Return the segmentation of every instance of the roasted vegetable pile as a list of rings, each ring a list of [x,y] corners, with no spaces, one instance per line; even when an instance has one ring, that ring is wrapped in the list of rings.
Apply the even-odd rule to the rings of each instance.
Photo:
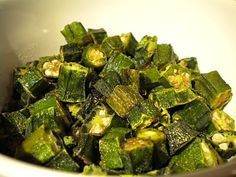
[[[232,92],[230,86],[225,82],[217,71],[212,71],[208,73],[200,73],[198,66],[197,59],[192,57],[179,59],[170,44],[158,44],[156,36],[144,36],[138,43],[132,33],[109,36],[103,28],[86,30],[80,22],[74,22],[65,26],[61,32],[68,43],[60,47],[59,55],[43,57],[28,63],[24,66],[15,68],[13,72],[13,91],[12,98],[6,105],[0,115],[0,152],[25,161],[60,170],[79,172],[84,174],[107,175],[134,174],[163,175],[192,172],[199,169],[213,167],[225,162],[236,154],[236,136],[234,119],[222,110],[232,98]]]

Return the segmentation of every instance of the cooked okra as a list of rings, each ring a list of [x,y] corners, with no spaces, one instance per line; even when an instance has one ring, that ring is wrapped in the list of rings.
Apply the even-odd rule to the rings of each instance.
[[[227,161],[236,155],[236,135],[234,119],[223,110],[232,98],[232,89],[216,70],[206,73],[200,73],[197,58],[193,57],[179,59],[170,44],[158,44],[156,36],[145,35],[139,42],[131,32],[109,36],[104,28],[92,29],[86,29],[81,22],[71,22],[61,31],[67,43],[61,45],[58,54],[49,56],[41,57],[37,60],[28,63],[13,70],[13,91],[12,98],[0,114],[0,152],[18,159],[63,171],[79,172],[86,175],[104,176],[109,175],[138,175],[156,176],[164,174],[186,173],[205,168],[215,167]]]

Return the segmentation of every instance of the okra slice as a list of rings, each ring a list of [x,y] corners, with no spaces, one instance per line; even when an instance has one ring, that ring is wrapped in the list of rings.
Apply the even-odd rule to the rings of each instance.
[[[63,138],[63,142],[65,146],[65,147],[70,148],[75,147],[76,146],[76,142],[74,136],[64,136]]]
[[[157,122],[159,119],[160,113],[158,109],[153,105],[153,103],[148,100],[142,100],[140,104],[131,109],[127,116],[128,120],[128,121],[130,124],[132,129],[134,130],[138,128],[144,128],[150,126],[153,122]]]
[[[177,155],[172,157],[168,167],[170,168],[172,174],[173,173],[184,173],[196,171],[196,170],[204,168],[215,167],[222,163],[222,160],[218,154],[210,144],[203,138],[196,138],[192,143]]]
[[[193,57],[189,57],[191,58],[184,58],[178,61],[178,64],[183,67],[190,69],[191,72],[194,73],[200,73],[200,70],[198,65],[197,58]]]
[[[170,64],[175,64],[178,60],[178,58],[176,54],[175,54],[173,49],[171,45],[169,44],[158,44],[157,47],[157,49],[154,55],[153,60],[154,64],[158,67],[158,70],[164,70],[167,65]]]
[[[93,164],[89,165],[84,166],[82,174],[85,175],[93,175],[97,176],[95,175],[103,176],[107,176],[107,173],[106,172],[102,170],[100,166],[97,166]]]
[[[197,98],[197,95],[192,92],[191,89],[177,90],[174,88],[168,88],[156,89],[154,88],[149,95],[149,99],[158,107],[169,109],[177,106],[186,104],[191,102]]]
[[[39,71],[41,71],[42,74],[47,78],[58,78],[59,73],[59,69],[61,64],[62,63],[60,58],[57,56],[44,56],[46,57],[41,57],[38,62],[37,67]]]
[[[135,54],[134,58],[135,62],[135,66],[138,70],[139,69],[143,67],[149,63],[151,61],[154,54],[157,49],[157,37],[155,36],[146,36],[148,35],[144,36],[138,44],[135,51]]]
[[[82,63],[85,65],[83,66],[95,68],[100,68],[106,64],[107,60],[107,58],[104,52],[101,48],[100,45],[93,44],[95,45],[90,45],[85,48],[82,55]]]
[[[135,38],[131,32],[123,34],[122,35],[121,33],[120,38],[123,44],[125,52],[128,55],[134,57],[136,48],[138,44],[137,40]]]
[[[29,68],[27,72],[22,76],[17,79],[24,91],[33,98],[37,98],[41,95],[48,91],[50,85],[49,84],[43,76],[40,71],[35,68]]]
[[[60,57],[63,62],[80,62],[81,60],[82,55],[83,51],[83,46],[82,48],[79,44],[75,43],[71,43],[64,45],[60,46]]]
[[[92,39],[94,44],[102,44],[103,40],[107,37],[107,32],[102,28],[98,28],[100,29],[88,29],[88,33],[89,35]]]
[[[231,117],[226,113],[223,110],[217,109],[213,111],[212,110],[211,119],[211,123],[209,127],[208,128],[208,133],[210,133],[216,131],[234,131],[235,129],[235,122],[233,118]]]
[[[115,36],[106,37],[103,41],[101,45],[102,50],[104,51],[107,57],[111,57],[113,53],[118,52],[123,52],[124,48],[123,44],[120,38],[121,37],[117,35]]]
[[[45,129],[45,127],[43,126],[41,126],[27,138],[22,142],[22,148],[24,153],[31,158],[32,158],[32,160],[38,163],[43,164],[47,162],[59,153],[61,149],[61,145],[60,147],[59,142],[57,139],[53,134],[51,130]]]
[[[100,72],[99,76],[102,77],[103,77],[110,71],[116,71],[121,77],[122,71],[122,70],[131,68],[130,69],[134,68],[134,64],[132,59],[129,57],[121,53],[115,53],[115,54],[111,56],[107,63],[103,68],[104,69]]]
[[[123,159],[121,154],[120,153],[122,148],[121,145],[122,141],[124,141],[124,139],[127,133],[129,133],[129,130],[126,128],[113,128],[108,132],[106,133],[104,137],[102,137],[99,141],[99,151],[101,156],[101,160],[100,164],[103,169],[110,170],[123,169],[124,167]]]
[[[198,132],[193,129],[186,123],[182,121],[178,121],[180,122],[175,122],[171,124],[169,128],[166,131],[165,129],[165,133],[167,137],[169,148],[170,155],[173,155],[178,151],[184,147],[192,141],[198,134]]]
[[[132,166],[133,172],[136,174],[144,173],[150,171],[152,168],[153,149],[153,145],[154,146],[152,142],[148,140],[146,140],[135,138],[129,138],[131,139],[127,139],[123,145],[123,149],[125,153],[127,153],[130,158]]]
[[[47,163],[46,164],[47,167],[52,168],[59,170],[66,171],[70,171],[75,172],[79,170],[79,166],[72,158],[64,148],[61,152],[60,152]]]
[[[136,136],[137,138],[146,140],[150,140],[155,144],[159,144],[157,145],[161,144],[166,141],[166,137],[165,133],[161,131],[154,128],[143,128],[145,129],[141,129],[136,132]]]
[[[200,76],[194,79],[193,83],[193,87],[194,89],[197,93],[205,98],[209,106],[213,109],[218,109],[216,108],[223,109],[231,99],[232,97],[232,91],[230,86],[225,82],[217,71],[213,71],[208,73],[207,73]]]
[[[58,80],[58,88],[57,90],[59,99],[64,102],[81,102],[85,100],[85,84],[86,78],[88,74],[88,68],[76,63],[71,62],[69,63],[64,63],[61,65]]]
[[[182,109],[178,111],[173,114],[172,118],[174,121],[178,121],[181,120],[186,122],[193,128],[200,131],[204,130],[210,123],[211,121],[211,111],[209,107],[205,104],[203,100],[197,99],[192,102],[185,105]]]
[[[234,131],[225,131],[223,132],[217,132],[210,136],[210,140],[212,144],[216,150],[220,155],[223,159],[228,159],[235,155],[236,155],[236,132]]]
[[[122,85],[118,85],[114,88],[113,92],[110,95],[106,100],[107,104],[121,117],[125,117],[133,107],[134,107],[142,100],[142,96],[131,88],[127,86]]]
[[[191,73],[188,69],[181,66],[177,64],[169,64],[171,65],[167,65],[165,70],[161,73],[162,77],[166,78],[165,79],[164,81],[166,81],[167,80],[170,86],[180,90],[183,89],[187,89],[192,87],[191,82]],[[167,83],[162,83],[163,85],[167,85]]]
[[[77,22],[75,21],[65,26],[63,30],[61,32],[68,44],[72,43],[76,43],[80,45],[83,45],[88,43],[89,42],[89,38],[87,32],[81,22]]]
[[[122,73],[122,78],[121,76],[122,82],[125,85],[127,85],[136,91],[139,92],[140,88],[140,75],[139,70],[131,69],[124,69]]]

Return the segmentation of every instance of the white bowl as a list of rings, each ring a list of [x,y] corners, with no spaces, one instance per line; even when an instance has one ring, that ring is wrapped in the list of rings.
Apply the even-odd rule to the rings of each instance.
[[[194,56],[198,58],[200,68],[202,72],[208,72],[212,70],[218,70],[227,83],[231,85],[234,95],[236,95],[236,68],[236,0],[133,0],[121,0],[117,1],[111,0],[69,0],[65,1],[55,0],[42,0],[38,1],[26,0],[0,0],[0,104],[0,109],[9,96],[11,73],[13,67],[21,65],[27,61],[37,59],[41,56],[58,54],[59,46],[65,43],[60,31],[66,24],[75,20],[80,21],[88,28],[98,28],[102,27],[106,29],[109,35],[118,34],[131,31],[139,39],[144,35],[158,35],[158,43],[171,43],[180,58],[185,57]],[[69,176],[69,174],[32,165],[12,159],[0,154],[0,176],[8,177],[21,176],[45,176],[43,177],[52,176],[56,177],[63,176]],[[201,172],[190,174],[192,176],[200,176],[213,175],[216,177],[224,175],[236,174],[236,162],[234,159],[232,162],[215,169],[201,171]],[[236,96],[225,109],[232,117],[236,117]],[[74,176],[79,174],[70,174]]]

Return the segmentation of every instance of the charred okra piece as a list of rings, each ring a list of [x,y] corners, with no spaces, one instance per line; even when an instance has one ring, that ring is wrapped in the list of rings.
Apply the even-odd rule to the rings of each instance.
[[[210,138],[210,140],[216,150],[220,155],[222,158],[227,159],[228,159],[233,156],[236,155],[236,132],[234,131],[228,131],[224,132],[217,132],[213,134]]]
[[[196,138],[189,146],[177,155],[172,157],[168,167],[170,168],[171,173],[183,173],[192,172],[198,169],[204,168],[215,167],[222,163],[222,160],[218,154],[214,149],[205,139],[201,138]]]
[[[235,122],[233,118],[231,117],[226,113],[222,110],[217,109],[213,111],[211,115],[211,123],[209,127],[208,128],[208,133],[210,133],[216,131],[234,131],[235,129]]]
[[[64,63],[61,65],[58,80],[58,91],[57,89],[58,95],[60,100],[64,102],[81,102],[85,100],[85,84],[86,78],[88,74],[88,68],[85,67],[79,64],[71,62],[72,63]]]
[[[72,43],[76,43],[80,45],[83,45],[88,43],[89,42],[89,38],[87,32],[84,27],[81,23],[82,22],[73,22],[70,24],[66,25],[62,31],[61,32],[68,44]]]
[[[154,63],[158,68],[160,70],[166,69],[164,68],[169,64],[175,64],[178,59],[177,55],[175,54],[173,49],[171,45],[169,44],[158,44],[157,47],[157,49],[153,58]]]
[[[128,121],[130,124],[132,129],[134,130],[138,128],[144,128],[150,126],[153,122],[157,122],[159,118],[160,114],[159,110],[153,105],[153,103],[148,100],[144,100],[140,102],[142,103],[138,105],[131,109],[127,116],[128,120]]]
[[[102,28],[98,29],[88,29],[88,33],[92,39],[94,44],[102,44],[103,40],[107,37],[107,32]]]
[[[97,166],[93,164],[89,165],[84,166],[84,168],[82,174],[84,175],[88,175],[103,176],[107,176],[107,173],[106,172],[102,170],[100,166]]]
[[[63,62],[80,62],[82,56],[83,50],[83,46],[82,48],[79,44],[75,43],[71,43],[64,45],[60,47],[60,57]]]
[[[136,48],[138,44],[138,43],[135,38],[131,32],[123,34],[122,35],[121,33],[120,38],[123,43],[124,49],[126,54],[130,56],[134,57]]]
[[[59,142],[57,139],[53,134],[51,130],[46,129],[44,128],[46,127],[42,126],[39,128],[34,132],[27,138],[22,142],[22,148],[24,153],[31,158],[32,158],[32,160],[38,163],[42,164],[49,161],[51,159],[61,150],[61,145],[60,147]]]
[[[216,108],[223,109],[226,104],[230,101],[232,97],[232,93],[231,88],[221,77],[219,73],[217,71],[213,71],[205,74],[203,74],[195,79],[194,79],[193,83],[193,87],[197,93],[205,98],[209,106],[213,109],[218,109]]]
[[[149,63],[151,61],[154,54],[157,49],[157,37],[155,36],[146,36],[148,35],[144,36],[138,44],[136,48],[134,59],[135,61],[135,66],[138,70],[139,69],[143,67]]]
[[[120,75],[122,74],[122,70],[132,68],[134,67],[133,60],[129,57],[121,53],[115,53],[115,54],[111,56],[112,57],[108,60],[107,64],[103,67],[103,69],[99,75],[100,77],[104,77],[104,75],[110,71],[115,71]]]
[[[186,104],[191,102],[197,98],[196,94],[189,89],[181,90],[177,90],[173,88],[164,88],[162,89],[153,89],[149,95],[149,99],[153,102],[154,102],[155,106],[168,109],[177,106]]]
[[[166,130],[166,134],[168,142],[170,153],[170,155],[173,155],[178,151],[184,147],[192,141],[198,134],[198,132],[197,132],[191,128],[188,124],[182,121],[177,122],[173,123],[172,123],[168,129]]]
[[[107,58],[105,54],[101,48],[100,45],[97,45],[93,44],[95,45],[90,45],[85,48],[82,55],[82,63],[85,65],[83,66],[95,68],[100,68],[106,64],[107,60]]]
[[[183,67],[187,68],[193,73],[200,73],[200,71],[198,65],[197,59],[195,57],[192,57],[188,58],[184,58],[178,61],[178,64]]]
[[[110,95],[106,100],[107,104],[121,117],[125,117],[133,107],[134,107],[142,100],[142,96],[131,88],[127,86],[121,85],[117,85],[113,91]]]
[[[67,171],[71,171],[75,172],[79,170],[79,166],[71,157],[65,149],[64,149],[60,152],[47,163],[46,166],[52,168],[59,170]]]
[[[107,57],[111,57],[113,53],[118,52],[123,52],[124,48],[123,44],[120,38],[121,37],[117,35],[117,36],[106,37],[103,41],[101,45],[102,50],[104,51]]]
[[[186,122],[193,128],[200,131],[204,130],[210,123],[211,121],[211,111],[209,108],[202,100],[198,99],[192,102],[185,105],[184,108],[174,113],[175,114],[171,118],[175,121],[183,120],[182,121]]]
[[[135,138],[129,138],[131,139],[127,139],[123,145],[123,149],[125,153],[129,156],[131,161],[133,172],[136,174],[138,174],[150,171],[152,168],[153,149],[153,145],[152,141]]]
[[[106,97],[110,97],[109,96],[112,92],[116,86],[121,84],[121,79],[119,75],[116,71],[110,71],[106,73],[103,78],[99,79],[94,85],[94,88],[99,92]]]
[[[104,137],[102,137],[99,141],[99,151],[101,156],[101,160],[100,164],[103,169],[110,170],[122,169],[124,168],[124,164],[122,156],[120,153],[122,148],[121,145],[122,141],[124,141],[125,136],[129,131],[128,129],[124,128],[113,128],[108,132],[106,133]]]

